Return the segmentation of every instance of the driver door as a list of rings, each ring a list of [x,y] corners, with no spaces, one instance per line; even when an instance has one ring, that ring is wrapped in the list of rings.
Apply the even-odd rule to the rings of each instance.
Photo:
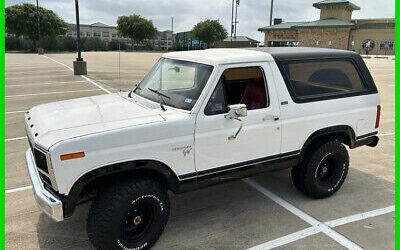
[[[197,115],[195,133],[195,161],[198,177],[230,170],[230,169],[244,167],[250,164],[264,161],[268,158],[280,155],[281,139],[281,123],[278,116],[277,101],[276,93],[273,84],[267,85],[267,79],[264,72],[268,72],[268,66],[250,64],[245,67],[229,66],[223,66],[221,75],[211,94]],[[225,117],[229,109],[229,105],[245,104],[247,108],[247,116],[236,119],[229,119]],[[272,82],[272,77],[267,78]]]

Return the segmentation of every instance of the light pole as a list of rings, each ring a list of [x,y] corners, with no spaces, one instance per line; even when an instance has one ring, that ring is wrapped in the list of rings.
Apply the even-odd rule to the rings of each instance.
[[[77,37],[77,44],[78,58],[77,56],[76,61],[73,62],[74,70],[74,75],[87,75],[87,68],[86,61],[83,61],[83,59],[81,56],[80,36],[80,32],[79,15],[79,7],[78,0],[75,0],[76,21]]]
[[[230,36],[231,48],[232,46],[232,41],[234,26],[233,20],[234,16],[234,8],[235,0],[232,0],[232,9],[231,24],[231,31]]]
[[[234,25],[234,20],[233,22],[234,16],[234,8],[235,0],[232,0],[232,10],[231,25],[231,39],[233,35]]]
[[[235,15],[235,23],[234,34],[234,38],[236,38],[237,24],[238,23],[237,18],[237,13],[238,5],[240,4],[240,0],[236,0],[236,4]]]
[[[272,22],[273,10],[273,0],[271,0],[270,13],[270,24],[268,25],[272,26]]]
[[[39,55],[44,54],[44,50],[41,48],[40,47],[40,40],[41,36],[40,31],[40,20],[39,5],[38,0],[36,0],[37,14],[37,19],[38,35],[38,42],[37,46],[38,52]]]

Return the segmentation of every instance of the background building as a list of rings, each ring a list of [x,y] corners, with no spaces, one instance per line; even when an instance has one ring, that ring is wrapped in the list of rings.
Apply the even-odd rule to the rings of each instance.
[[[91,24],[80,24],[80,32],[81,37],[97,37],[103,40],[103,41],[108,42],[112,40],[113,39],[117,39],[117,31],[115,26],[109,26],[105,24],[98,22]],[[77,38],[77,33],[76,24],[69,24],[69,30],[67,34],[67,36],[73,37]]]
[[[175,37],[175,36],[171,30],[167,30],[165,31],[158,31],[157,36],[155,39],[151,40],[149,40],[152,45],[153,49],[160,50],[168,50],[172,49],[174,43]]]
[[[260,42],[246,36],[238,36],[234,37],[229,37],[225,39],[222,41],[215,42],[214,46],[217,48],[230,48],[249,47],[257,47]]]
[[[97,22],[92,24],[80,24],[80,28],[81,38],[88,37],[97,37],[107,43],[114,39],[118,39],[117,30],[117,26],[110,26],[100,22]],[[175,39],[172,31],[167,30],[165,31],[158,31],[155,39],[147,40],[141,43],[137,43],[135,40],[135,47],[143,47],[149,45],[152,49],[159,50],[164,50],[171,49],[173,45]],[[77,38],[77,33],[76,24],[69,24],[69,31],[67,32],[67,36]],[[129,45],[127,46],[132,46],[132,40],[127,38],[121,38]]]
[[[320,9],[320,19],[316,21],[294,22],[282,22],[282,19],[274,19],[274,25],[257,29],[265,33],[265,46],[294,46],[334,48],[352,50],[362,54],[368,53],[371,54],[385,54],[392,55],[396,52],[394,51],[395,33],[395,18],[371,19],[352,19],[352,12],[361,8],[348,1],[344,0],[325,0],[312,4],[315,8]]]
[[[198,40],[192,38],[191,33],[191,31],[186,31],[182,32],[179,32],[175,34],[175,44],[174,49],[177,50],[184,50],[197,49],[201,49],[206,48],[205,44],[204,44]]]

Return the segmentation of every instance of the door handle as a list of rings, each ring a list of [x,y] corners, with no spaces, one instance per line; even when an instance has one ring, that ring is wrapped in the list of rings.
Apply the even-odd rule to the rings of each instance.
[[[268,115],[264,117],[263,120],[264,121],[270,120],[277,121],[279,120],[279,117],[276,115]]]

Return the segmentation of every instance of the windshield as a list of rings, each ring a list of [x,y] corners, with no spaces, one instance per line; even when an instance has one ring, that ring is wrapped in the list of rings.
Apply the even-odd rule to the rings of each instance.
[[[145,77],[134,91],[134,93],[138,95],[159,103],[161,103],[173,107],[186,110],[191,110],[196,102],[209,78],[214,66],[165,58],[161,58],[154,66],[152,69]]]

